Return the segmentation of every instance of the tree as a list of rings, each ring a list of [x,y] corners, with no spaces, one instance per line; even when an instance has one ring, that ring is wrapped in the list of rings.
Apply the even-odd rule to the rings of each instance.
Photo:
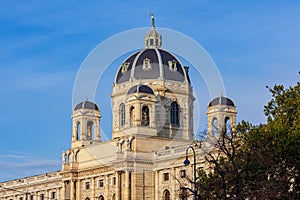
[[[245,197],[243,190],[243,175],[249,164],[250,157],[248,152],[242,150],[243,144],[244,146],[242,133],[246,130],[250,130],[252,126],[250,123],[243,121],[237,125],[236,130],[232,131],[226,131],[229,127],[225,128],[221,130],[219,136],[216,138],[207,137],[206,143],[209,143],[213,146],[207,152],[205,158],[207,165],[211,165],[211,171],[207,172],[202,172],[199,182],[203,184],[199,184],[199,199],[244,199]],[[202,177],[205,181],[201,181]]]
[[[206,172],[200,177],[206,180],[199,185],[199,193],[203,196],[198,199],[243,199],[247,198],[252,199],[300,199],[300,98],[300,83],[294,86],[286,89],[281,85],[276,85],[272,88],[268,88],[272,96],[271,100],[267,104],[264,108],[265,113],[268,119],[267,123],[254,126],[247,122],[243,121],[237,125],[236,130],[227,135],[225,131],[222,131],[220,137],[214,140],[214,149],[206,153],[206,163],[211,166],[212,171]]]
[[[263,194],[272,199],[300,199],[299,186],[300,182],[299,178],[300,168],[300,100],[300,83],[297,83],[297,85],[286,89],[281,85],[276,85],[272,88],[268,88],[272,95],[272,98],[264,108],[265,113],[268,118],[267,124],[258,126],[257,129],[248,134],[245,141],[246,147],[253,150],[251,157],[252,162],[256,167],[247,173],[254,178],[258,178],[262,179],[260,184],[256,183],[256,186],[257,196]]]

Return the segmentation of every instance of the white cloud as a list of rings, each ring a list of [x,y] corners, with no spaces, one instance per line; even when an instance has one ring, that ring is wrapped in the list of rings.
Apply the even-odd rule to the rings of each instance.
[[[50,159],[41,158],[36,156],[32,154],[24,153],[11,153],[7,154],[0,154],[0,181],[2,181],[28,176],[59,170],[60,168],[61,161],[57,159],[54,160]]]

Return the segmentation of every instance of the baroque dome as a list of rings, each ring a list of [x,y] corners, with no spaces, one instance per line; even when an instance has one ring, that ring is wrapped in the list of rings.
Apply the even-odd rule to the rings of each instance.
[[[231,106],[235,106],[234,102],[230,99],[226,97],[221,96],[216,98],[212,100],[211,100],[208,106],[209,107],[217,105],[224,105]]]
[[[99,107],[94,103],[90,101],[86,100],[84,101],[79,103],[75,106],[74,111],[76,110],[83,109],[99,110]]]
[[[135,53],[130,56],[122,63],[117,72],[115,79],[115,84],[120,84],[128,81],[139,80],[151,79],[168,80],[182,82],[186,82],[190,83],[190,80],[188,76],[188,67],[184,67],[180,61],[175,55],[168,51],[162,49],[161,46],[162,40],[161,36],[156,29],[153,27],[145,34],[144,38],[145,48]]]

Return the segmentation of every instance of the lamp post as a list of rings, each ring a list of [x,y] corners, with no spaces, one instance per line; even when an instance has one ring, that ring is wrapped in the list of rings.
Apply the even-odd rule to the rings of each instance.
[[[191,163],[190,162],[188,158],[188,153],[189,149],[192,149],[194,156],[194,200],[196,200],[197,193],[196,180],[196,156],[194,148],[192,146],[188,146],[186,150],[186,158],[184,162],[184,165],[187,166]]]

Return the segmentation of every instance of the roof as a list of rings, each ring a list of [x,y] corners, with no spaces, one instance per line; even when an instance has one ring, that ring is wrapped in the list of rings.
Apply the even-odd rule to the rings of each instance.
[[[99,110],[99,107],[94,103],[90,101],[86,100],[84,101],[79,103],[75,106],[74,111],[76,110],[83,109]]]
[[[136,85],[132,87],[128,90],[127,94],[130,94],[138,92],[152,94],[154,94],[153,90],[148,86],[144,85],[139,85],[141,84],[137,85]]]
[[[209,107],[217,105],[222,105],[235,106],[234,102],[230,99],[226,97],[221,96],[219,97],[218,97],[210,101],[209,105],[208,105]]]
[[[153,27],[145,34],[144,38],[145,48],[133,54],[126,59],[120,66],[116,74],[115,79],[115,84],[120,84],[128,81],[137,80],[153,79],[168,80],[191,83],[188,74],[188,67],[184,67],[178,58],[172,53],[161,48],[162,38],[156,29]]]
[[[142,50],[135,53],[127,58],[121,65],[116,75],[115,82],[116,84],[120,84],[131,80],[159,79],[178,81],[181,82],[189,82],[188,71],[181,63],[176,57],[176,56],[166,50],[154,48],[147,48]]]

